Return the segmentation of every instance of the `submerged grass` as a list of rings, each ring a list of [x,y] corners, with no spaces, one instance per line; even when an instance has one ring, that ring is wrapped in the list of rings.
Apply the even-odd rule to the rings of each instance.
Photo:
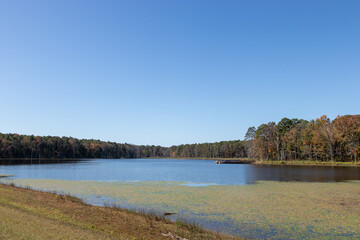
[[[178,217],[175,222],[177,226],[187,229],[191,231],[203,231],[203,229],[201,225],[197,222],[193,220],[189,220],[182,217]]]
[[[161,221],[165,223],[171,223],[171,221],[165,217],[165,215],[159,212],[152,209],[149,210],[140,208],[134,209],[128,209],[124,208],[119,205],[116,204],[104,203],[104,206],[108,208],[112,209],[116,211],[122,211],[131,214],[143,216],[145,219],[153,221],[153,220],[157,221]]]
[[[140,205],[145,210],[154,209],[160,213],[169,212],[176,213],[177,220],[175,225],[191,231],[198,229],[198,223],[205,227],[237,235],[248,238],[265,239],[360,239],[360,181],[354,181],[331,183],[280,182],[262,181],[255,184],[241,186],[217,185],[202,187],[191,187],[172,182],[106,182],[24,179],[14,179],[15,183],[49,191],[60,189],[64,191],[83,198],[87,202],[91,203],[97,198],[93,197],[100,195],[118,207],[126,206],[132,209],[138,209]],[[184,223],[182,219],[194,219],[196,223]],[[150,218],[161,219],[153,222],[163,222],[158,214]],[[2,179],[1,181],[11,182],[11,179]],[[134,210],[121,210],[125,211],[134,212]]]

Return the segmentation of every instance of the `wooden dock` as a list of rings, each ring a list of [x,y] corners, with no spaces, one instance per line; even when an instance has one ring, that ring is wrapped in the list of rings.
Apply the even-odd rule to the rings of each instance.
[[[255,162],[254,160],[216,160],[215,163],[218,164],[249,164]]]

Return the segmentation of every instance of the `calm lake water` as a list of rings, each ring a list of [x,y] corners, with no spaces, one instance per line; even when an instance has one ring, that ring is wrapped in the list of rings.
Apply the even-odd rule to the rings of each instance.
[[[5,174],[13,174],[17,178],[44,179],[81,180],[104,181],[167,181],[186,182],[195,186],[199,186],[211,184],[230,185],[237,185],[250,184],[259,180],[286,181],[325,182],[329,182],[349,180],[360,180],[360,168],[350,167],[280,166],[241,164],[215,164],[214,161],[204,160],[153,159],[98,159],[94,160],[87,160],[76,162],[52,164],[32,164],[10,165],[0,165],[0,173]]]
[[[12,161],[5,165],[0,165],[0,174],[13,174],[12,178],[0,178],[7,183],[13,182],[22,186],[29,186],[35,189],[46,191],[57,191],[71,194],[82,198],[87,202],[94,205],[115,204],[127,208],[153,209],[161,211],[178,212],[174,219],[179,216],[191,221],[196,221],[202,226],[209,229],[252,239],[316,239],[320,238],[349,239],[357,239],[360,235],[357,229],[357,224],[350,212],[342,211],[333,213],[339,208],[326,208],[329,204],[337,201],[332,193],[343,191],[347,199],[358,198],[356,183],[324,183],[305,184],[299,182],[339,182],[349,180],[360,180],[360,168],[354,167],[285,166],[273,165],[229,164],[217,164],[209,160],[149,159],[97,159],[85,160],[78,161],[69,161],[65,163],[47,164],[26,164]],[[278,208],[277,202],[287,205],[288,201],[295,205],[299,193],[305,193],[299,201],[305,201],[309,195],[311,199],[320,199],[296,205],[297,213],[293,215],[293,209]],[[250,184],[260,181],[270,181],[284,182],[282,183],[266,183],[243,186],[233,186]],[[336,225],[338,215],[342,216],[343,221]],[[327,205],[315,205],[319,202],[327,202]],[[334,216],[330,222],[325,222],[330,216]],[[347,192],[348,186],[356,189]],[[305,217],[295,217],[300,215],[305,213]],[[323,194],[318,195],[321,188]],[[277,219],[282,216],[282,221]]]

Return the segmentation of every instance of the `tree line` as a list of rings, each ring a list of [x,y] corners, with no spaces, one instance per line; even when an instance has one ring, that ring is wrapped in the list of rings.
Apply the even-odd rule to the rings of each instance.
[[[282,118],[278,123],[272,122],[249,128],[243,140],[225,141],[213,143],[187,144],[169,147],[122,144],[97,140],[79,139],[68,137],[55,137],[49,136],[43,137],[30,135],[8,134],[0,134],[0,158],[126,158],[149,158],[162,157],[167,158],[171,157],[184,158],[245,158],[267,160],[278,160],[282,161],[295,160],[326,161],[357,161],[360,149],[360,115],[351,115],[339,116],[332,121],[325,115],[317,119],[309,121],[301,119]]]
[[[317,119],[309,121],[302,119],[292,118],[294,119],[284,118],[277,123],[273,122],[262,124],[258,127],[250,127],[247,132],[243,141],[228,141],[215,143],[193,144],[189,144],[170,147],[170,157],[177,157],[226,158],[246,158],[271,161],[276,160],[282,161],[295,160],[324,161],[357,161],[360,150],[360,115],[350,115],[338,116],[332,121],[324,115]]]
[[[293,119],[283,118],[279,123],[271,122],[261,125],[257,128],[253,127],[249,128],[245,136],[245,140],[249,142],[248,154],[250,158],[266,160],[281,160],[279,161],[294,160],[327,161],[357,161],[360,149],[360,115],[352,115],[338,116],[332,121],[324,115],[316,120],[307,121],[302,119]]]
[[[0,134],[0,158],[110,158],[114,159],[121,158],[139,158],[162,157],[168,157],[169,153],[168,148],[157,146],[139,146],[126,143],[122,144],[97,140],[78,139],[69,137],[57,137],[47,136],[43,137],[30,135],[8,134]]]
[[[235,140],[233,141],[225,141],[213,143],[189,144],[174,146],[170,147],[170,157],[185,158],[248,158],[248,146],[247,148],[248,143],[245,141]]]
[[[218,157],[225,158],[239,158],[247,157],[247,149],[244,141],[226,141],[217,143],[189,144],[169,147],[171,148],[158,146],[123,144],[112,142],[107,142],[96,140],[79,139],[68,137],[59,137],[47,136],[43,137],[30,135],[8,134],[0,134],[0,158],[110,158],[114,159],[121,158],[140,158],[175,157],[214,158]]]

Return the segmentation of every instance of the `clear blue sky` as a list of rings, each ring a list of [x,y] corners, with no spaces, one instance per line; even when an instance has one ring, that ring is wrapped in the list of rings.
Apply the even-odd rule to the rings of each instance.
[[[283,117],[313,119],[325,114],[332,118],[346,114],[360,114],[360,1],[332,0],[263,1],[157,0],[100,1],[80,0],[33,1],[0,0],[0,132],[42,135],[69,136],[80,138],[92,138],[110,141],[169,146],[177,144],[242,139],[248,127],[271,121],[277,122]]]

